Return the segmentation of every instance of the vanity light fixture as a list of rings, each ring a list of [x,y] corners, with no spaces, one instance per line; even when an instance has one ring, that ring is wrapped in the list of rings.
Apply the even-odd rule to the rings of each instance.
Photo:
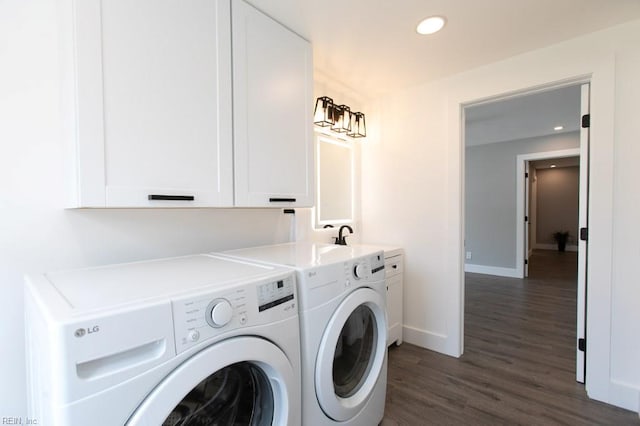
[[[445,17],[441,16],[432,16],[423,20],[417,25],[416,30],[418,34],[425,35],[433,34],[439,31],[445,26],[446,22]]]
[[[365,117],[363,112],[352,112],[348,105],[337,105],[330,97],[324,96],[317,98],[314,113],[314,124],[324,128],[328,127],[333,131],[339,133],[346,133],[347,136],[354,138],[366,137]]]
[[[361,112],[355,112],[351,114],[351,131],[347,132],[347,136],[353,137],[353,138],[366,137],[365,115]]]
[[[559,131],[564,129],[564,127],[560,125],[559,126],[555,126],[554,129],[555,131]]]
[[[325,96],[317,98],[314,113],[314,124],[322,127],[333,126],[334,124],[333,118],[334,114],[334,107],[333,100],[328,97]]]
[[[330,130],[340,133],[348,133],[351,129],[351,113],[350,106],[344,105],[334,106],[334,123]]]

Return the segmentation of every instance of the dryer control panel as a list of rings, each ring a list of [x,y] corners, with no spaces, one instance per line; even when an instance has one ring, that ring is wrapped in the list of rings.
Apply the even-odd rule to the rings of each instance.
[[[384,274],[384,257],[382,253],[364,257],[353,262],[351,273],[356,280],[368,280],[373,279],[377,280],[380,273]]]
[[[298,277],[300,281],[299,289],[300,311],[303,316],[305,311],[322,306],[337,298],[342,298],[346,294],[363,287],[370,287],[377,291],[385,287],[385,268],[383,251],[379,251],[350,259],[345,261],[333,263],[300,271]]]
[[[263,280],[230,288],[207,292],[178,299],[172,301],[176,350],[177,354],[210,338],[226,334],[230,334],[247,327],[265,324],[297,315],[295,280],[293,272],[276,279]]]

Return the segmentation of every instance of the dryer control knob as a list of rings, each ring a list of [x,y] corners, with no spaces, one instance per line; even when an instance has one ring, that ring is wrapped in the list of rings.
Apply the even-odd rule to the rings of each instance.
[[[357,264],[354,266],[353,273],[356,279],[358,279],[363,278],[366,274],[366,268],[364,264]]]
[[[229,301],[223,299],[216,302],[213,306],[211,310],[210,316],[212,324],[216,327],[222,327],[230,322],[232,317],[233,311],[232,307]]]

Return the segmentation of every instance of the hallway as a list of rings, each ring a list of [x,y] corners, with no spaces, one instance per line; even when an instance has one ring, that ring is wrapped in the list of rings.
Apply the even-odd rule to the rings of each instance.
[[[575,331],[577,254],[572,252],[536,251],[530,258],[530,277],[524,280],[467,273],[466,278],[465,305],[465,353],[459,360],[407,344],[389,350],[389,381],[384,425],[471,424],[605,424],[609,425],[640,424],[638,414],[588,399],[583,386],[575,381]]]

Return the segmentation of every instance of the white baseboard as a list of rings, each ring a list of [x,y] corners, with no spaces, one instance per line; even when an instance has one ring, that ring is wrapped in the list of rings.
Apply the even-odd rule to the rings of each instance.
[[[515,268],[508,268],[500,267],[488,266],[473,264],[465,264],[464,268],[465,272],[477,273],[491,275],[507,277],[516,278],[522,278],[522,277]]]
[[[459,356],[459,354],[450,353],[447,342],[447,336],[425,330],[419,329],[405,325],[403,325],[403,341],[418,346],[431,350],[455,357]]]
[[[632,385],[614,380],[611,380],[609,391],[609,399],[608,403],[623,408],[640,413],[640,389]]]
[[[538,243],[534,245],[534,249],[551,250],[557,251],[557,245],[555,244],[540,244]],[[578,246],[576,245],[567,245],[566,247],[566,251],[573,252],[577,252],[578,250]]]

